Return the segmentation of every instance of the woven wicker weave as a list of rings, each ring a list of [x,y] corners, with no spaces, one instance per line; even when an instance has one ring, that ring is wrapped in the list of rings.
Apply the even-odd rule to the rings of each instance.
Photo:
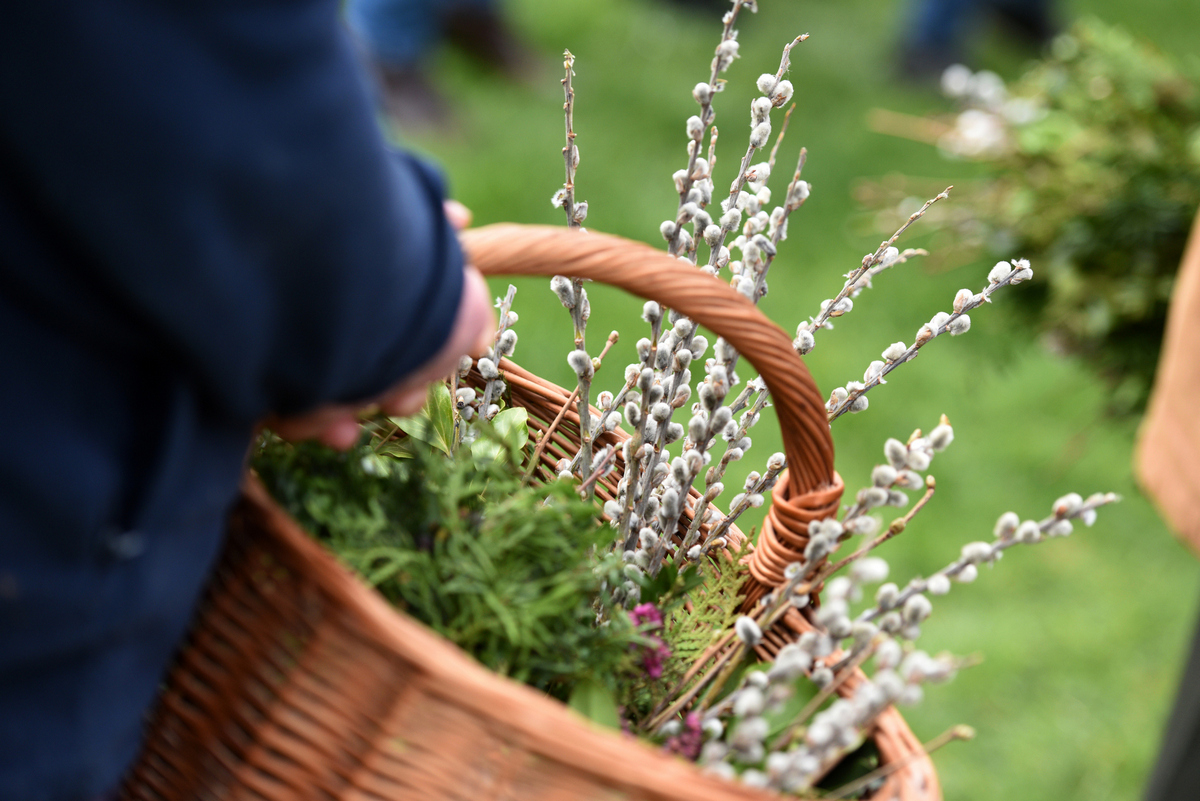
[[[528,688],[490,673],[444,640],[394,610],[304,534],[251,476],[230,522],[227,546],[190,637],[159,698],[142,755],[123,787],[124,799],[179,801],[186,799],[339,799],[434,799],[550,801],[621,799],[728,801],[776,797],[715,778],[630,738],[597,729],[559,704]],[[806,539],[807,522],[836,512],[843,486],[832,468],[832,447],[821,396],[786,336],[737,292],[656,250],[612,237],[536,227],[494,226],[467,233],[464,239],[473,262],[486,274],[559,274],[600,280],[670,306],[724,336],[763,376],[775,399],[790,469],[778,483],[759,547],[751,555],[748,604],[780,581],[782,566],[797,559]],[[561,413],[570,393],[506,362],[501,365],[513,403],[528,408],[531,430],[549,438],[540,470],[551,471],[556,460],[571,453],[579,422],[574,408]],[[932,766],[898,713],[890,709],[879,718],[874,737],[885,762],[900,766],[872,796],[877,801],[935,801],[941,796]],[[767,659],[811,625],[794,610],[769,633],[758,653]],[[612,481],[597,487],[598,495],[612,496]],[[838,690],[849,692],[858,676]]]

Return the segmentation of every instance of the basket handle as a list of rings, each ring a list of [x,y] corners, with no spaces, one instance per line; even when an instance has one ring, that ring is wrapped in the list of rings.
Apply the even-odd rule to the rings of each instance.
[[[790,338],[745,297],[703,272],[645,244],[595,232],[581,233],[567,228],[510,224],[497,224],[462,232],[461,238],[469,259],[484,275],[561,275],[599,281],[666,305],[722,336],[759,371],[774,399],[788,465],[785,493],[776,490],[770,528],[793,531],[791,555],[779,554],[774,561],[794,561],[807,538],[807,522],[819,510],[836,509],[842,486],[833,469],[833,447],[823,398],[802,360],[793,350]],[[785,511],[780,520],[774,513],[782,502],[785,507],[798,507],[799,516]],[[765,584],[774,584],[763,574],[758,576]]]

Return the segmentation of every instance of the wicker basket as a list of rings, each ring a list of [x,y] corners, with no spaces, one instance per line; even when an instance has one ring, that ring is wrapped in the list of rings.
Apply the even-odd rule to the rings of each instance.
[[[718,779],[629,737],[598,729],[555,701],[485,670],[451,644],[395,610],[301,531],[250,476],[229,525],[227,544],[192,632],[157,702],[141,758],[127,778],[121,798],[148,801],[196,799],[339,799],[520,799],[524,801],[615,799],[726,801],[777,797]],[[777,485],[759,546],[751,556],[747,604],[781,581],[782,568],[804,550],[807,522],[836,512],[843,486],[832,468],[832,446],[822,398],[785,334],[730,288],[652,248],[612,237],[557,229],[505,225],[473,230],[463,237],[473,262],[486,274],[566,275],[600,280],[665,304],[722,335],[760,371],[775,399],[790,468]],[[504,362],[512,404],[528,408],[531,429],[548,441],[541,457],[544,476],[570,451],[579,420],[573,409],[563,410],[569,392]],[[932,766],[898,713],[890,709],[879,718],[874,737],[884,762],[897,765],[873,800],[936,801],[941,795]],[[795,609],[767,635],[758,653],[768,659],[785,643],[812,627]],[[612,497],[613,481],[596,487],[599,495]],[[852,677],[839,691],[849,692],[858,679]]]

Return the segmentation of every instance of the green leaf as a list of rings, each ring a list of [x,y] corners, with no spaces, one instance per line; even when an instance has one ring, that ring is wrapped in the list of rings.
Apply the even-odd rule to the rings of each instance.
[[[453,442],[454,430],[454,404],[449,387],[446,383],[438,381],[430,385],[427,402],[425,409],[441,442],[445,444],[445,452],[449,453]]]
[[[582,679],[574,686],[567,705],[588,719],[601,725],[620,730],[620,719],[615,699],[608,687],[591,679]]]
[[[520,452],[528,442],[528,414],[526,409],[518,407],[503,410],[494,417],[489,428],[481,426],[479,437],[471,443],[471,455],[478,461],[502,460],[510,456],[519,458]]]
[[[448,386],[440,381],[430,385],[426,406],[417,414],[409,417],[391,418],[394,423],[409,436],[427,444],[450,456],[452,446],[454,424],[453,405]]]
[[[511,449],[520,450],[524,448],[529,439],[528,426],[528,411],[522,407],[507,408],[499,413],[493,419],[492,423],[496,433],[502,441]]]

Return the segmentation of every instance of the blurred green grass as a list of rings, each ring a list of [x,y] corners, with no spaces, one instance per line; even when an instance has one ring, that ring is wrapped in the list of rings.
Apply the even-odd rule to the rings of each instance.
[[[957,441],[932,464],[939,491],[927,510],[885,552],[897,582],[936,570],[956,556],[962,542],[989,538],[993,522],[1005,509],[1040,519],[1056,496],[1112,489],[1126,498],[1069,539],[1011,551],[1003,562],[938,602],[921,643],[926,649],[981,654],[984,661],[904,713],[923,740],[960,721],[978,729],[976,742],[951,746],[935,757],[948,799],[1130,799],[1138,797],[1156,751],[1195,613],[1200,566],[1170,535],[1133,483],[1129,464],[1136,423],[1104,417],[1104,391],[1095,377],[1073,360],[1048,353],[1005,312],[1005,294],[993,306],[979,310],[967,336],[936,341],[870,396],[870,410],[834,423],[839,469],[850,493],[865,483],[886,438],[932,427],[943,412],[954,422]],[[669,175],[685,164],[684,120],[696,110],[689,89],[705,77],[719,30],[717,15],[656,2],[520,0],[509,5],[515,24],[543,58],[541,79],[527,86],[505,83],[451,53],[441,57],[438,79],[457,107],[457,130],[408,142],[443,164],[455,195],[474,210],[477,222],[563,223],[548,199],[563,181],[560,52],[567,47],[577,56],[578,198],[590,201],[588,227],[653,243],[676,202]],[[897,172],[955,182],[975,174],[970,164],[945,162],[926,146],[869,133],[864,116],[874,106],[916,114],[945,107],[932,92],[897,85],[888,79],[902,12],[898,3],[865,0],[825,3],[762,0],[763,11],[740,22],[742,57],[727,74],[729,89],[717,97],[718,189],[726,185],[744,144],[747,105],[757,74],[777,68],[781,45],[803,31],[813,36],[792,54],[797,107],[781,155],[774,191],[780,193],[800,145],[808,147],[812,198],[795,216],[772,272],[763,310],[789,332],[839,289],[843,275],[879,243],[858,216],[849,192],[857,179]],[[823,389],[853,380],[890,341],[911,342],[919,325],[949,305],[958,287],[982,288],[987,265],[965,265],[934,275],[917,261],[883,275],[833,331],[823,332],[807,363]],[[570,321],[542,280],[518,282],[518,361],[547,378],[567,385]],[[1078,0],[1068,10],[1122,24],[1180,57],[1188,54],[1200,6],[1153,1]],[[596,287],[589,331],[593,352],[614,327],[624,336],[597,379],[597,388],[616,385],[641,331],[639,301]],[[1025,55],[994,35],[983,46],[983,64],[1015,78]],[[756,449],[740,466],[742,476],[778,447],[778,432],[765,423],[755,430]],[[901,244],[924,245],[919,225]]]

